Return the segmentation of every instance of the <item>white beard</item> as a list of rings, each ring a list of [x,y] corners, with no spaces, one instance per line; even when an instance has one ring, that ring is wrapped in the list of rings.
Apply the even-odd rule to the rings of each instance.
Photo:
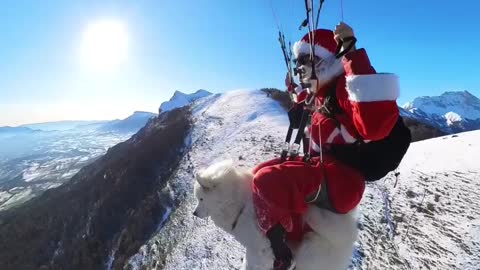
[[[333,79],[337,77],[345,72],[343,62],[342,64],[342,59],[338,59],[335,57],[331,57],[333,58],[329,61],[325,61],[320,64],[318,68],[317,66],[315,72],[316,70],[317,81],[318,79],[317,87],[321,87],[328,83]]]
[[[317,89],[321,88],[327,84],[333,79],[344,73],[344,67],[341,59],[337,59],[336,57],[332,56],[331,58],[323,61],[315,65],[315,71],[317,80],[313,81],[309,78],[312,71],[311,67],[307,65],[303,66],[302,67],[306,76],[302,76],[300,80],[303,84],[307,84],[311,85],[309,88],[310,92],[316,93]]]

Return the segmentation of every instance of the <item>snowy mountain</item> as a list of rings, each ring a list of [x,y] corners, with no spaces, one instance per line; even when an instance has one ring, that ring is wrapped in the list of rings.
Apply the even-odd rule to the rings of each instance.
[[[211,95],[212,93],[202,89],[198,90],[194,93],[190,94],[186,94],[177,90],[169,101],[163,102],[160,107],[159,110],[160,114],[162,112],[169,111],[173,109],[182,107],[187,105],[201,98]]]
[[[118,132],[129,133],[134,133],[141,129],[148,121],[148,120],[157,115],[155,113],[136,111],[130,116],[122,120],[116,120],[110,121],[99,126],[95,129],[102,131]]]
[[[461,92],[446,92],[440,96],[425,96],[417,98],[403,106],[403,114],[421,121],[435,126],[448,133],[455,133],[464,131],[480,129],[480,99],[467,91],[463,91]]]
[[[239,166],[251,168],[260,162],[278,156],[288,125],[288,119],[284,109],[264,92],[239,90],[200,99],[189,106],[160,114],[129,140],[112,148],[102,157],[76,174],[69,183],[53,189],[15,209],[0,214],[0,264],[3,269],[137,269],[239,269],[245,251],[232,237],[216,227],[212,222],[194,218],[192,214],[196,204],[192,192],[195,171],[215,161],[230,158]],[[393,174],[369,186],[360,207],[359,227],[361,231],[352,260],[351,269],[480,269],[480,237],[480,169],[477,163],[480,151],[480,130],[418,142],[412,145],[399,169],[398,180]]]
[[[23,133],[35,131],[77,131],[96,130],[106,132],[112,132],[135,133],[146,124],[148,120],[157,114],[149,112],[135,111],[133,114],[126,118],[121,120],[107,120],[85,121],[77,121],[71,120],[51,122],[26,124],[16,127],[0,127],[0,134],[4,134]]]

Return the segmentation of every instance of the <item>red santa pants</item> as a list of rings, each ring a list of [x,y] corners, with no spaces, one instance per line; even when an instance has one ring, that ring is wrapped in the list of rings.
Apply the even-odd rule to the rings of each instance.
[[[289,239],[299,239],[306,229],[302,220],[302,215],[308,210],[308,205],[305,201],[306,197],[316,192],[321,184],[325,181],[323,170],[318,158],[314,158],[313,162],[307,163],[300,160],[282,162],[277,158],[258,165],[254,170],[254,179],[252,184],[253,200],[260,228],[265,233],[273,226],[280,223],[290,235]],[[324,156],[325,171],[328,187],[328,194],[333,208],[340,213],[347,213],[359,204],[365,188],[364,177],[356,170],[337,161],[330,156]]]

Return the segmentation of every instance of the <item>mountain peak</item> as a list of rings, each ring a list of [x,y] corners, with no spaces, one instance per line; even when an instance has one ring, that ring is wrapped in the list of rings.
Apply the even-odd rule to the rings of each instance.
[[[478,100],[480,103],[480,99],[468,91],[466,90],[462,91],[447,91],[440,95],[442,97],[448,97],[446,98],[457,97],[464,98]]]
[[[202,89],[198,89],[194,94],[206,93],[205,94],[207,93],[210,94],[212,94],[212,93],[206,90]]]
[[[424,96],[416,98],[411,102],[404,105],[403,108],[412,112],[420,110],[428,115],[439,117],[450,118],[451,114],[447,117],[447,113],[454,113],[461,119],[468,119],[473,120],[480,119],[480,99],[468,91],[448,91],[438,96]]]
[[[186,94],[178,90],[175,90],[173,96],[171,97],[169,101],[165,102],[162,103],[159,109],[159,113],[172,110],[176,108],[179,108],[187,105],[197,100],[198,99],[211,95],[212,93],[208,91],[203,89],[200,89],[191,94]]]
[[[464,92],[466,96],[471,97],[477,98],[478,100],[478,98],[468,91],[466,90],[462,91]]]
[[[408,114],[408,117],[416,119],[427,124],[433,125],[448,133],[454,133],[471,130],[475,130],[480,128],[480,99],[467,90],[463,91],[449,91],[445,92],[439,96],[424,96],[416,98],[414,100],[403,105],[403,115]]]
[[[179,96],[180,95],[185,96],[186,94],[181,91],[177,90],[175,90],[173,96],[171,97]]]
[[[143,111],[134,111],[133,115],[155,115],[155,113]]]

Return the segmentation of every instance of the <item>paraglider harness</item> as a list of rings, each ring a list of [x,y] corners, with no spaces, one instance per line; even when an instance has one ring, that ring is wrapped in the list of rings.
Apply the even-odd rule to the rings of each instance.
[[[393,171],[397,168],[408,149],[411,141],[411,133],[408,127],[406,127],[401,116],[399,116],[394,126],[386,138],[376,141],[366,142],[357,134],[357,139],[355,143],[351,144],[330,144],[326,153],[330,154],[337,160],[361,172],[367,182],[371,182],[376,181],[386,176],[389,172]],[[282,149],[281,158],[282,162],[290,160],[295,160],[300,156],[299,147],[303,139],[303,150],[304,154],[302,159],[304,162],[312,164],[312,158],[309,154],[308,150],[309,144],[305,139],[304,130],[311,117],[312,110],[302,104],[298,104],[288,112],[290,123],[285,144],[287,146]],[[336,96],[336,83],[328,91],[323,105],[317,111],[336,122],[339,129],[340,124],[335,116],[344,113],[338,103]],[[320,163],[325,181],[316,193],[306,197],[306,202],[311,203],[323,208],[336,212],[331,205],[328,195],[328,183],[324,164],[321,158]],[[298,130],[294,144],[290,147],[291,134],[294,128]]]
[[[411,142],[411,133],[404,123],[402,117],[399,116],[389,135],[381,140],[366,143],[358,133],[354,144],[330,144],[327,152],[343,163],[356,169],[364,175],[366,181],[370,182],[379,180],[398,167]],[[303,139],[303,153],[302,161],[311,164],[312,160],[308,149],[310,145],[306,142],[304,132],[308,122],[311,122],[311,116],[314,110],[337,122],[338,128],[340,124],[335,116],[344,113],[338,102],[336,95],[336,86],[335,82],[327,92],[324,102],[317,110],[313,105],[314,95],[311,91],[303,103],[296,103],[295,97],[291,96],[294,106],[289,110],[288,115],[290,123],[285,142],[281,152],[281,161],[298,160],[300,156],[300,145]],[[305,202],[336,212],[329,199],[327,177],[323,160],[323,151],[320,137],[320,164],[325,180],[315,193],[306,197]],[[354,46],[356,41],[355,37],[349,37],[339,42],[336,51],[336,57],[341,58]],[[283,34],[279,30],[279,39],[284,57],[290,74],[292,74],[291,57],[292,53],[287,51]],[[309,34],[313,35],[310,25],[314,25],[311,16],[313,1],[305,0],[307,17],[300,27],[309,26]],[[310,36],[310,58],[312,67],[311,80],[316,80],[313,45],[313,36]],[[294,143],[290,144],[292,133],[296,128],[297,132]],[[340,52],[344,42],[350,42],[349,47]],[[317,15],[317,26],[318,24],[318,17],[324,0],[321,0]],[[289,88],[293,87],[293,78],[289,77],[290,84]],[[293,69],[295,76],[298,70]]]

